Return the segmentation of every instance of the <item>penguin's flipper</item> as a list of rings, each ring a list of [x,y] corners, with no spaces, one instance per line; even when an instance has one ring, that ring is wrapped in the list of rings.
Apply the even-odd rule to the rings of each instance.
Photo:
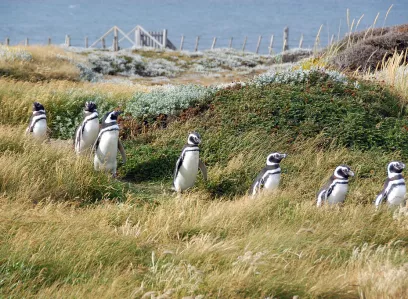
[[[99,134],[92,148],[92,153],[95,153],[97,150],[99,146],[100,140],[100,136]]]
[[[258,192],[260,191],[263,186],[264,182],[263,177],[267,170],[265,169],[267,168],[263,168],[261,172],[258,174],[250,188],[250,195],[254,195]]]
[[[375,206],[378,208],[381,203],[387,198],[388,194],[388,188],[387,188],[389,183],[389,179],[386,179],[384,186],[382,190],[377,196],[375,200]]]
[[[199,159],[199,168],[201,171],[203,175],[204,180],[207,181],[207,170],[205,164],[201,161],[203,160]]]
[[[28,126],[26,130],[26,134],[33,132],[33,128],[32,124],[33,114],[31,114],[30,117]]]
[[[327,190],[325,189],[321,189],[318,194],[317,197],[317,206],[320,207],[322,205],[323,201],[327,199]]]
[[[83,132],[82,123],[77,129],[74,134],[73,138],[73,142],[74,148],[79,148],[80,144],[80,140],[82,139],[82,130]]]
[[[126,164],[127,158],[126,160],[126,155],[122,142],[121,143],[120,139],[118,139],[118,148],[121,154],[122,158],[122,163],[125,164]]]
[[[176,163],[174,174],[174,180],[175,180],[178,174],[180,168],[183,162],[183,155],[180,155],[180,156]]]
[[[383,201],[385,198],[386,200],[386,194],[385,194],[382,192],[378,194],[375,200],[375,206],[378,208]]]

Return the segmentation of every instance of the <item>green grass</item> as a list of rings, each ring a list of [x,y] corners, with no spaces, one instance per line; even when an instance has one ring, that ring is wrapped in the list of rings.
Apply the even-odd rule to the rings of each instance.
[[[221,90],[209,101],[205,109],[170,117],[164,129],[154,129],[154,122],[145,133],[126,134],[125,146],[129,163],[119,168],[120,178],[117,182],[104,174],[94,172],[89,157],[77,159],[70,148],[55,143],[37,144],[23,136],[22,124],[26,111],[12,111],[13,82],[0,89],[5,110],[0,111],[14,126],[0,125],[0,297],[23,298],[38,297],[135,298],[165,295],[170,298],[203,295],[207,298],[291,298],[295,295],[305,298],[402,298],[406,294],[408,225],[408,217],[385,209],[375,210],[372,204],[386,177],[386,164],[392,160],[404,159],[408,156],[405,128],[407,117],[396,96],[385,87],[362,82],[359,87],[341,85],[326,78],[299,84],[273,84]],[[170,191],[173,167],[188,134],[191,130],[198,130],[202,137],[202,157],[208,167],[208,181],[204,182],[200,174],[196,186],[182,195],[176,195]],[[347,202],[341,207],[315,207],[316,192],[338,164],[349,164],[357,176],[350,180]],[[265,163],[266,156],[273,151],[281,151],[290,154],[282,163],[282,179],[279,191],[252,200],[246,194],[253,179]],[[75,109],[82,86],[72,86],[72,96],[65,95],[66,87],[52,97],[49,91],[55,83],[41,86],[54,117],[71,113]],[[39,91],[35,86],[22,88],[21,95],[28,104],[27,91]],[[114,92],[106,96],[115,104],[125,97]]]

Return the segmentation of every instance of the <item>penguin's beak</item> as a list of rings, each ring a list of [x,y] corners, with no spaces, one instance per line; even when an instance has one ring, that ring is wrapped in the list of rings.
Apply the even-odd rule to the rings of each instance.
[[[122,112],[123,111],[115,111],[113,114],[118,117]]]
[[[354,177],[354,175],[355,175],[353,171],[349,170],[348,173],[349,176]]]
[[[282,159],[287,157],[288,156],[285,152],[284,154],[281,154],[281,157]]]

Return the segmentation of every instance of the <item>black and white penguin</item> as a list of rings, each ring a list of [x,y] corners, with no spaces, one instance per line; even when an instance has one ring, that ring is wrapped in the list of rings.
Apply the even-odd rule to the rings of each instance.
[[[84,110],[85,117],[81,124],[77,129],[75,135],[74,144],[76,153],[79,154],[83,153],[92,148],[98,136],[99,130],[99,121],[98,116],[97,107],[95,103],[91,101],[92,102],[86,102]]]
[[[277,153],[272,153],[267,157],[266,161],[266,165],[260,172],[251,186],[250,191],[250,195],[254,196],[260,193],[262,189],[270,191],[276,189],[279,185],[281,174],[280,162],[287,157],[287,154]]]
[[[29,124],[26,130],[26,134],[29,134],[34,137],[38,140],[42,141],[46,139],[47,137],[47,128],[46,113],[43,105],[38,102],[34,102],[33,105],[32,111],[33,111],[31,116],[30,117]]]
[[[95,151],[94,162],[94,169],[98,171],[100,170],[107,171],[111,172],[113,176],[116,176],[117,164],[117,152],[118,148],[122,157],[123,164],[127,163],[126,162],[126,155],[122,144],[119,138],[119,127],[117,121],[117,119],[121,111],[113,111],[105,114],[102,120],[101,129],[95,142],[93,149]]]
[[[191,132],[188,137],[187,143],[183,148],[180,156],[176,163],[174,174],[173,187],[177,192],[181,192],[193,186],[194,186],[199,168],[201,169],[204,179],[207,180],[207,172],[205,164],[200,160],[199,155],[199,145],[201,142],[201,137],[199,133],[195,132]]]
[[[346,165],[341,165],[335,168],[334,174],[330,178],[326,184],[319,190],[317,197],[317,206],[321,206],[325,202],[331,204],[344,203],[346,195],[348,191],[348,180],[350,176],[354,176],[354,174],[350,167]]]
[[[388,176],[386,180],[383,188],[376,198],[375,203],[377,209],[384,200],[385,200],[390,207],[396,207],[404,203],[405,203],[406,186],[404,178],[402,174],[403,169],[405,168],[405,164],[398,161],[394,161],[389,163],[387,168]]]

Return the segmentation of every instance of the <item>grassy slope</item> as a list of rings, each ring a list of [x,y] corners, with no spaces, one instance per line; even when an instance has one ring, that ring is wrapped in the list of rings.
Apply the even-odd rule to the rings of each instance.
[[[273,85],[262,88],[247,88],[219,92],[205,112],[169,125],[167,129],[152,131],[126,143],[130,163],[120,171],[137,184],[130,186],[126,183],[119,184],[93,172],[86,158],[77,161],[71,151],[55,146],[37,145],[22,138],[22,127],[0,126],[0,223],[0,296],[25,297],[140,297],[150,291],[175,297],[203,294],[209,297],[231,298],[275,296],[286,299],[298,294],[301,298],[345,298],[402,297],[406,292],[408,225],[408,217],[393,218],[390,211],[375,212],[371,204],[384,179],[386,162],[406,156],[403,127],[387,125],[384,131],[387,139],[378,138],[383,123],[403,124],[406,113],[397,106],[398,100],[386,90],[375,86],[349,91],[330,89],[323,83],[310,86]],[[203,135],[203,156],[209,167],[209,182],[205,183],[200,179],[196,188],[178,198],[168,191],[174,163],[188,131],[198,129]],[[316,191],[339,163],[348,163],[357,174],[350,184],[350,191],[345,207],[316,209],[313,204]],[[257,171],[263,166],[266,155],[273,150],[281,150],[291,154],[282,164],[283,171],[281,188],[277,192],[254,201],[244,195]],[[13,114],[10,92],[2,100],[4,117],[11,118],[16,125],[21,123],[20,112]],[[354,136],[347,135],[347,127],[365,116],[368,124]],[[120,201],[104,201],[91,205],[84,203],[117,197]],[[29,101],[28,90],[23,83],[21,96]],[[82,85],[74,85],[74,92],[81,93]],[[52,89],[54,82],[43,85],[45,89]],[[305,98],[309,107],[317,110],[306,112]],[[15,83],[10,83],[3,91],[3,95]],[[58,98],[63,103],[71,98]],[[401,148],[402,152],[396,152],[393,147]]]

